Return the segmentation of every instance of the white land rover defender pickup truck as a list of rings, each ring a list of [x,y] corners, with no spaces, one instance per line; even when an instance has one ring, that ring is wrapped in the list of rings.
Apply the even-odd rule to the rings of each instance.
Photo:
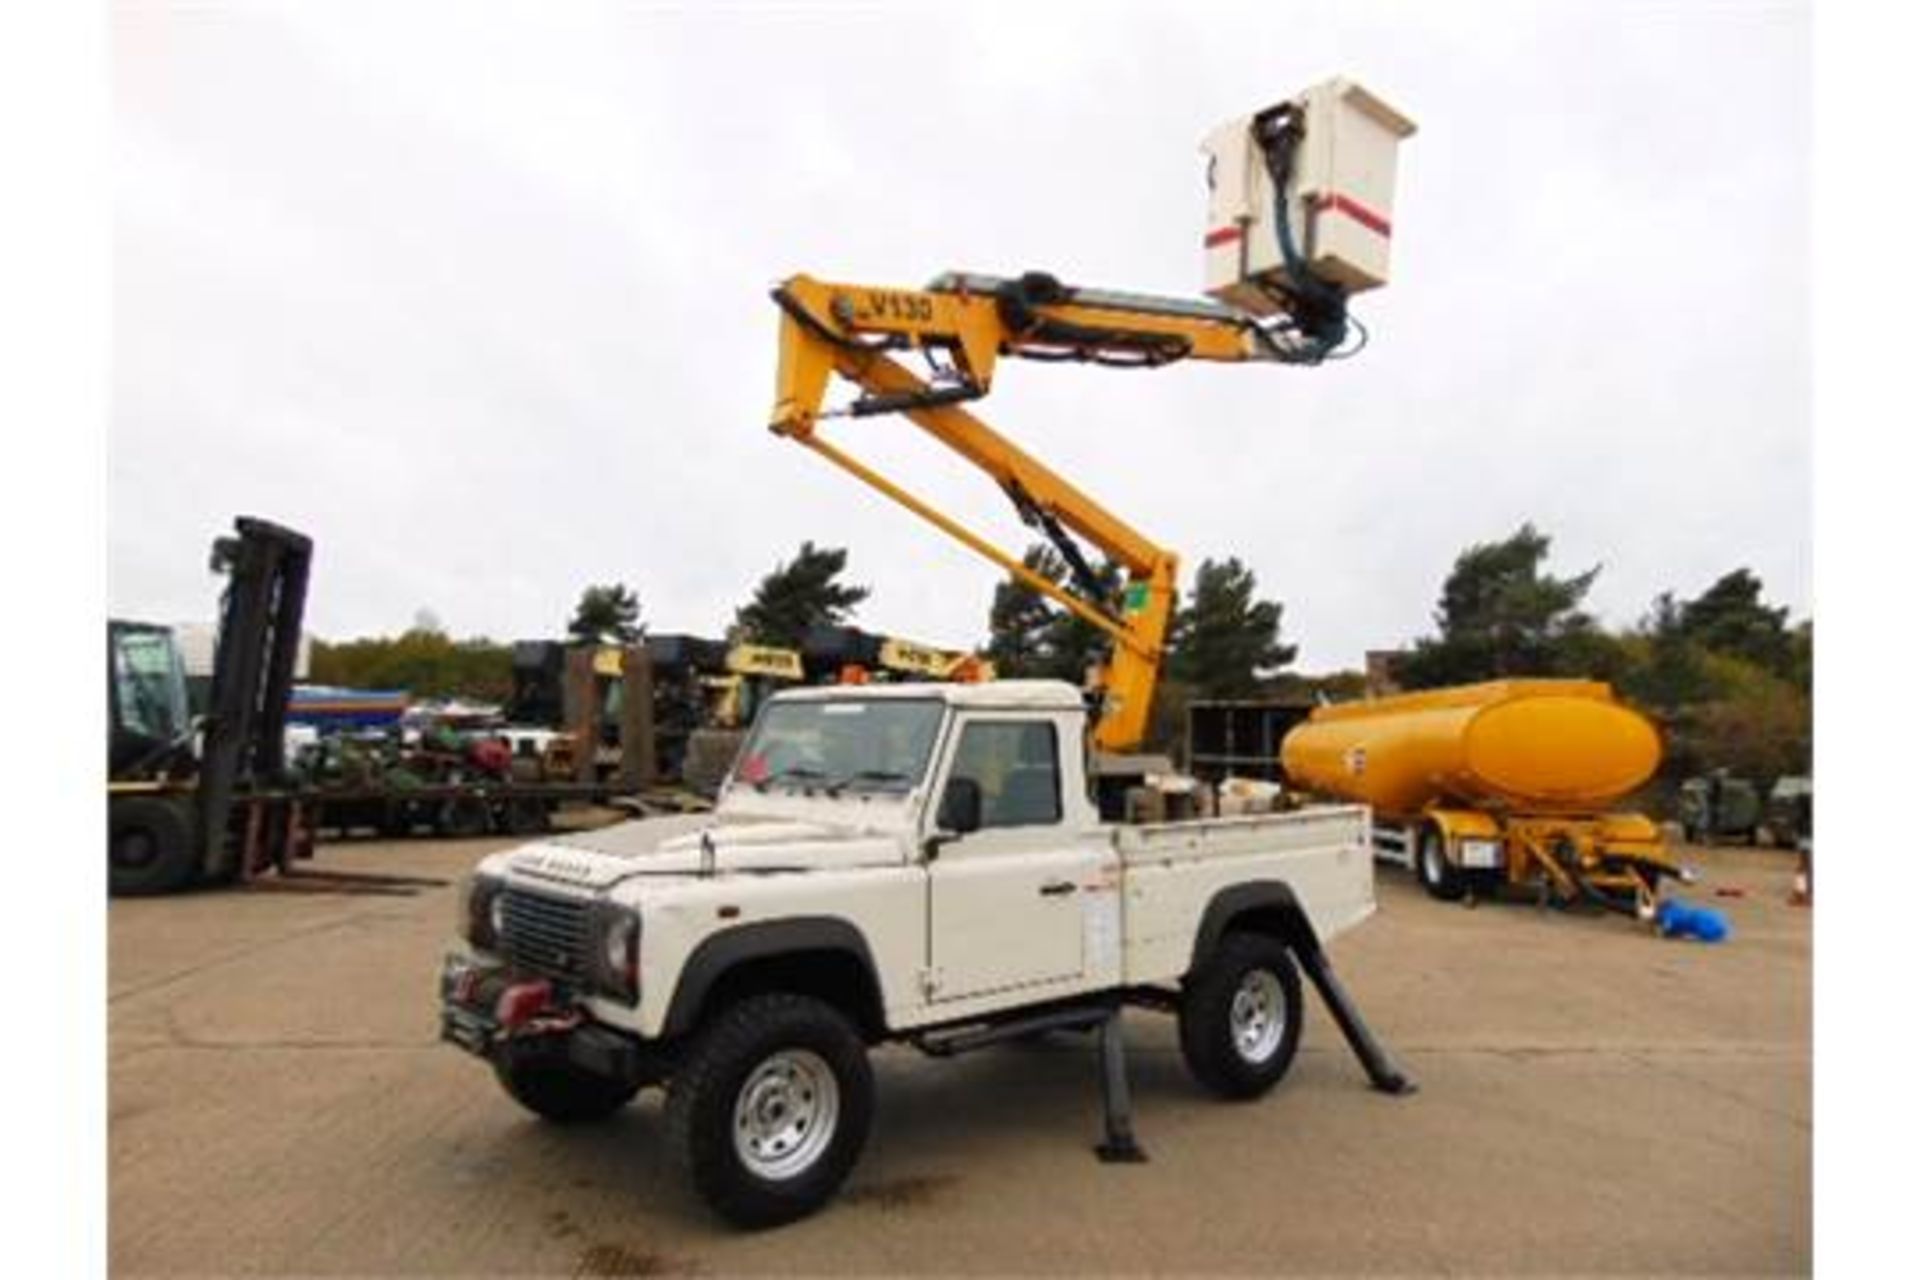
[[[483,859],[466,885],[460,915],[466,950],[447,956],[441,979],[443,1037],[488,1060],[508,1094],[539,1116],[565,1124],[609,1116],[647,1085],[666,1084],[669,1130],[699,1194],[727,1220],[761,1227],[801,1217],[832,1197],[862,1150],[875,1102],[868,1047],[899,1040],[940,1055],[1055,1029],[1098,1031],[1107,1107],[1106,1159],[1142,1159],[1132,1140],[1118,1014],[1124,1004],[1177,1013],[1182,1055],[1199,1084],[1229,1099],[1261,1095],[1289,1070],[1301,1031],[1303,967],[1378,1088],[1398,1094],[1413,1087],[1370,1036],[1328,968],[1322,945],[1375,910],[1367,811],[1350,805],[1137,827],[1102,823],[1089,798],[1083,697],[1064,682],[1005,681],[957,685],[850,686],[786,691],[765,705],[710,814],[648,819],[529,845]]]

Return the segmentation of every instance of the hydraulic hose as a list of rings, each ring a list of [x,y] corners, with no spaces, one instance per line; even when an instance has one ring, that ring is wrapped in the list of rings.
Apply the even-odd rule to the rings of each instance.
[[[1347,337],[1346,293],[1343,289],[1313,274],[1294,241],[1287,206],[1287,192],[1292,179],[1294,158],[1303,133],[1297,110],[1290,102],[1255,118],[1253,127],[1275,189],[1275,221],[1277,238],[1294,297],[1294,310],[1301,331],[1312,343],[1311,360],[1316,361],[1332,354]]]

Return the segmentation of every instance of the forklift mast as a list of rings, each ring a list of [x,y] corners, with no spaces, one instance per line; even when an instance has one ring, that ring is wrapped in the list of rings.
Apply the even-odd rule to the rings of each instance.
[[[230,871],[228,845],[236,794],[275,788],[285,783],[285,729],[311,566],[312,544],[308,537],[265,520],[241,516],[235,520],[236,536],[219,538],[213,545],[212,568],[229,576],[222,600],[215,663],[203,740],[194,833],[211,875]],[[246,833],[238,853],[245,860],[256,839],[262,837],[278,862],[289,831]],[[270,819],[277,827],[289,816],[282,810]]]

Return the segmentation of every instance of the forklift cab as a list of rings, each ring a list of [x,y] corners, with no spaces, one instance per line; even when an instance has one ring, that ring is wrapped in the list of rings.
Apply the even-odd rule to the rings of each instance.
[[[189,698],[184,665],[171,628],[123,620],[108,621],[109,704],[109,777],[116,778],[143,771],[142,765],[183,742],[190,728]]]

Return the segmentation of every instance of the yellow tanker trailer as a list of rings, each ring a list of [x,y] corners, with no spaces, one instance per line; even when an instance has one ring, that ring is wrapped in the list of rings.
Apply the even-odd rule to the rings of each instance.
[[[1321,707],[1284,738],[1281,755],[1285,773],[1294,787],[1374,807],[1376,853],[1413,867],[1423,886],[1437,898],[1458,899],[1475,887],[1509,884],[1529,887],[1564,902],[1583,897],[1651,916],[1661,877],[1681,875],[1656,825],[1640,813],[1610,812],[1608,807],[1651,778],[1662,755],[1658,732],[1646,718],[1616,698],[1607,683],[1578,680],[1511,679]]]

